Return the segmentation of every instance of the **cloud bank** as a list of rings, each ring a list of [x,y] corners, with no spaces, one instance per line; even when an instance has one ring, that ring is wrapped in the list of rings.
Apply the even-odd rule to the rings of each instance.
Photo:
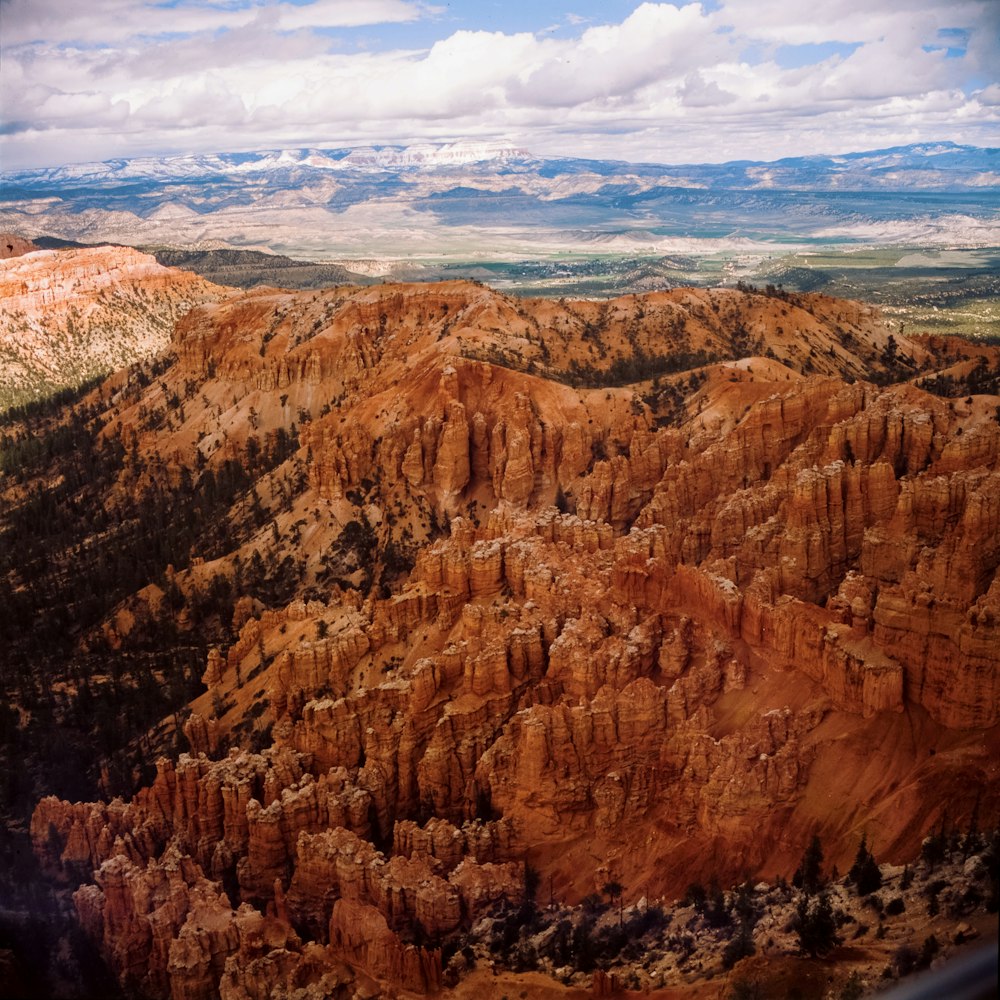
[[[0,0],[2,147],[4,169],[124,156],[292,145],[340,146],[459,138],[504,138],[539,153],[671,162],[764,159],[940,139],[994,146],[1000,115],[996,69],[1000,62],[1000,5],[993,0],[829,0],[821,4],[768,0],[710,0],[703,4],[641,3],[614,24],[566,8],[558,33],[551,30],[551,8],[539,12],[536,31],[485,30],[472,4],[465,19],[454,16],[462,4],[439,5],[403,0],[102,0],[69,6],[62,0]]]

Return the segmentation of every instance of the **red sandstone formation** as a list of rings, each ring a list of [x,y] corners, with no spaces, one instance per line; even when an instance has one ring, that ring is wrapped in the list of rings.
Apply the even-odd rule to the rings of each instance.
[[[478,286],[451,284],[298,294],[260,291],[192,311],[176,327],[168,386],[191,384],[183,420],[166,429],[148,426],[141,398],[109,416],[106,431],[152,457],[144,473],[125,467],[118,489],[131,490],[157,464],[167,478],[246,456],[296,421],[304,489],[281,506],[282,467],[259,490],[274,525],[210,567],[229,573],[233,558],[300,556],[297,599],[282,608],[240,603],[234,644],[211,653],[185,731],[193,753],[159,761],[156,780],[128,802],[73,804],[45,798],[31,821],[35,851],[53,876],[75,886],[79,918],[125,986],[149,996],[259,998],[300,986],[330,993],[358,977],[421,993],[442,984],[441,942],[502,898],[518,899],[528,860],[561,897],[579,900],[612,870],[631,895],[677,893],[693,878],[786,873],[816,829],[843,865],[859,831],[878,821],[881,852],[906,858],[939,816],[995,807],[1000,698],[1000,430],[991,396],[957,406],[904,382],[879,389],[889,331],[868,308],[811,295],[789,301],[728,291],[679,291],[601,303],[517,302]],[[640,350],[662,367],[658,380],[588,388],[613,362]],[[930,371],[933,346],[895,338],[914,373]],[[254,719],[272,725],[262,753],[240,748]],[[669,357],[701,350],[696,370],[670,371]],[[196,564],[175,577],[182,592],[210,569]],[[608,995],[617,985],[602,973],[593,994]]]
[[[224,297],[228,292],[190,273],[163,267],[150,256],[125,247],[105,247],[45,252],[12,237],[0,237],[0,335],[6,352],[4,368],[0,375],[0,401],[19,401],[49,394],[53,388],[72,387],[89,378],[113,372],[137,360],[147,359],[167,349],[173,324],[195,304]]]
[[[34,243],[15,234],[5,232],[0,234],[0,259],[5,259],[19,256],[36,251],[39,249]]]

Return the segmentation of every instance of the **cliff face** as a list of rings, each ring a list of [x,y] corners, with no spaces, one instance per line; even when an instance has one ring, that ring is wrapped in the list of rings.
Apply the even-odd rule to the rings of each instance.
[[[882,389],[858,376],[884,379],[888,330],[863,308],[813,295],[790,302],[732,292],[676,292],[606,303],[515,302],[481,287],[452,284],[295,294],[262,291],[194,310],[178,324],[164,384],[182,397],[184,414],[163,429],[147,419],[161,385],[109,411],[103,432],[149,458],[125,462],[115,488],[122,496],[156,473],[173,480],[259,464],[294,423],[298,441],[229,512],[259,507],[262,515],[230,551],[170,573],[181,602],[221,578],[244,583],[227,648],[211,650],[183,728],[192,752],[158,761],[156,779],[126,802],[72,804],[50,797],[39,803],[30,827],[36,853],[52,877],[74,886],[80,919],[124,984],[149,996],[260,998],[297,985],[332,991],[360,976],[416,992],[435,990],[443,980],[441,948],[498,900],[523,897],[527,861],[553,893],[575,901],[614,877],[631,896],[678,893],[692,880],[787,872],[816,830],[838,863],[849,861],[858,832],[878,817],[881,852],[907,857],[939,815],[995,808],[1000,658],[1000,433],[994,396],[949,403],[903,382]],[[934,361],[919,343],[895,342],[916,374]],[[293,599],[267,600],[280,568]],[[646,375],[623,389],[621,372]]]
[[[45,252],[12,237],[0,242],[0,338],[4,347],[4,364],[0,382],[0,405],[21,402],[51,394],[53,390],[75,386],[166,350],[175,321],[196,304],[224,296],[226,292],[191,274],[162,267],[150,256],[122,246]]]

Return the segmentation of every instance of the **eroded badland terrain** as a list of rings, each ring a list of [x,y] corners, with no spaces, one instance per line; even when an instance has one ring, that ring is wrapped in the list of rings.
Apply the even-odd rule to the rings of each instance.
[[[1000,802],[1000,348],[954,338],[903,335],[872,307],[815,294],[688,288],[598,302],[511,298],[473,282],[302,291],[223,289],[119,247],[15,257],[4,280],[45,258],[57,284],[67,267],[93,300],[63,306],[60,337],[102,296],[150,308],[150,331],[170,317],[169,342],[64,405],[11,410],[1,431],[0,641],[3,648],[2,753],[7,983],[69,992],[89,977],[132,998],[468,996],[575,997],[630,988],[660,996],[823,995],[888,980],[996,933],[996,826]],[[19,323],[32,327],[31,296],[23,288]]]

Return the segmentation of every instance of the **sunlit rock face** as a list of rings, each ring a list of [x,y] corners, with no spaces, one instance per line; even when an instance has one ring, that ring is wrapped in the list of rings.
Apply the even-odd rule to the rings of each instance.
[[[194,305],[222,297],[227,292],[192,274],[160,266],[152,256],[124,247],[104,247],[61,251],[37,250],[28,242],[0,234],[0,338],[4,351],[4,363],[0,378],[0,405],[29,402],[117,370],[133,362],[152,357],[168,348],[173,324]]]

